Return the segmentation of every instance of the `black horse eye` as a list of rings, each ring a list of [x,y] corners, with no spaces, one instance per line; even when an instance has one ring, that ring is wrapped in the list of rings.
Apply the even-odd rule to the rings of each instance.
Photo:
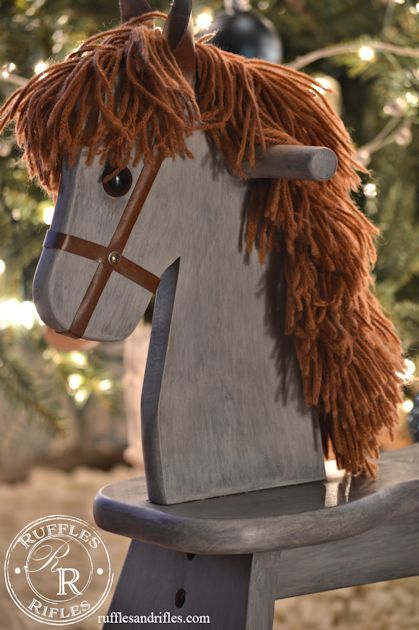
[[[102,177],[102,184],[104,189],[107,194],[113,197],[120,197],[126,194],[130,190],[132,183],[132,178],[131,171],[126,166],[124,169],[115,175],[109,180],[105,181],[106,176],[111,172],[110,169],[106,169]]]

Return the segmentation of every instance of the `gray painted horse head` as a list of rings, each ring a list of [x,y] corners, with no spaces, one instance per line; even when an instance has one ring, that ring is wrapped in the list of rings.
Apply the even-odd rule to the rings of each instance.
[[[173,211],[167,212],[172,202],[182,191],[175,192],[169,182],[170,174],[159,175],[158,182],[154,182],[159,168],[151,169],[142,163],[128,166],[108,180],[106,167],[98,156],[86,167],[86,150],[82,150],[76,164],[70,168],[64,163],[61,175],[59,192],[51,227],[45,240],[44,247],[35,275],[33,289],[34,301],[43,320],[57,331],[75,336],[103,340],[115,340],[124,338],[132,331],[144,312],[164,270],[181,255],[181,239],[176,240],[172,235],[176,229],[176,217]],[[191,1],[176,0],[165,25],[165,37],[185,76],[191,80],[194,72],[194,55],[190,21]],[[146,0],[121,0],[121,18],[125,21],[151,11]],[[161,220],[149,220],[159,212]],[[154,183],[153,192],[148,199],[149,187]],[[146,208],[139,218],[145,202]],[[166,163],[162,170],[168,170]]]
[[[195,159],[166,159],[153,166],[132,163],[108,180],[107,170],[99,156],[86,166],[86,149],[82,150],[74,167],[63,165],[57,202],[51,228],[46,238],[34,281],[34,300],[42,319],[56,331],[74,336],[107,341],[123,339],[131,333],[142,316],[166,269],[179,260],[181,267],[196,278],[203,272],[209,250],[219,250],[218,262],[207,272],[222,277],[219,266],[228,270],[233,252],[238,253],[238,238],[245,187],[242,181],[215,167],[203,132],[196,131],[187,142]],[[324,180],[335,167],[334,153],[326,149],[289,147],[286,159],[283,154],[287,147],[276,147],[259,159],[248,177],[305,177]],[[186,79],[193,85],[195,80],[195,52],[190,18],[191,6],[190,0],[176,0],[166,22],[164,35]],[[122,18],[127,19],[150,10],[146,3],[126,1],[121,6]],[[232,220],[229,246],[221,234],[227,235],[229,223],[226,219],[226,207]]]

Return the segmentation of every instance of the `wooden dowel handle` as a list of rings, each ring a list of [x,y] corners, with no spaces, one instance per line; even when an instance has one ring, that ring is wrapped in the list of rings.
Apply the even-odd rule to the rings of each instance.
[[[255,165],[251,168],[245,169],[247,175],[250,179],[261,178],[273,178],[296,179],[320,181],[328,180],[335,174],[338,163],[336,155],[334,151],[325,147],[277,145],[269,147],[264,153],[260,153],[257,157]]]

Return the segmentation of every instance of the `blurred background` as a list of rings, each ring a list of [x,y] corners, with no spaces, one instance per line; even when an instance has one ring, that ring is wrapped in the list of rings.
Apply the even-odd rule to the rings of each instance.
[[[14,535],[29,521],[51,513],[65,513],[92,521],[91,504],[99,486],[138,474],[142,464],[139,436],[139,398],[148,345],[151,311],[125,344],[101,344],[65,339],[41,324],[32,303],[31,282],[44,237],[53,214],[53,202],[34,184],[29,183],[11,132],[0,138],[0,476],[1,558]],[[215,32],[213,42],[220,47],[250,57],[260,57],[303,70],[318,79],[332,105],[343,118],[357,146],[359,159],[371,170],[356,198],[360,207],[382,231],[378,243],[379,258],[375,273],[378,295],[400,333],[407,353],[405,399],[400,409],[400,423],[394,443],[382,435],[382,449],[396,448],[419,440],[419,381],[416,376],[419,348],[419,242],[418,177],[419,155],[418,113],[419,3],[406,0],[264,0],[250,4],[245,0],[194,3],[194,23],[196,35]],[[119,24],[117,0],[97,2],[76,0],[0,0],[0,101],[35,74],[42,72],[53,59],[61,59],[89,35]],[[351,589],[282,602],[276,613],[282,628],[342,628],[407,629],[419,628],[419,578]],[[30,628],[3,590],[0,599],[7,628]],[[127,547],[124,541],[105,535],[117,573]],[[155,0],[152,8],[167,11],[169,3]],[[76,627],[98,627],[95,617]]]

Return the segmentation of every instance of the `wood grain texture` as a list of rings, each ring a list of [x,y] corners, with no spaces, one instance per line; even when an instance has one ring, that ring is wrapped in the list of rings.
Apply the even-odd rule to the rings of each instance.
[[[233,630],[237,629],[260,630],[260,625],[247,626],[246,621],[251,581],[252,557],[248,555],[231,557],[225,556],[191,556],[134,541],[130,547],[108,615],[113,611],[128,615],[148,615],[152,612],[157,614],[165,610],[173,615],[209,615],[211,624],[187,624],[192,628],[208,627],[212,630]],[[174,624],[158,623],[143,623],[140,628],[172,628]],[[181,588],[185,594],[184,606],[176,607],[176,594]],[[115,622],[104,625],[105,629],[110,628],[123,628],[127,625]],[[274,604],[272,600],[272,616]]]
[[[283,336],[284,288],[281,279],[281,261],[273,255],[266,266],[258,263],[257,252],[248,257],[240,248],[242,210],[246,186],[213,164],[204,136],[198,134],[190,141],[195,160],[188,162],[175,160],[172,165],[163,164],[160,176],[167,186],[153,188],[138,222],[138,230],[159,247],[138,246],[138,237],[128,240],[126,255],[152,271],[162,254],[180,262],[163,266],[172,270],[163,275],[157,292],[151,339],[142,395],[142,423],[145,465],[150,500],[166,504],[324,478],[324,470],[318,426],[313,412],[303,405],[301,387],[292,343]],[[165,232],[157,232],[155,216],[163,208],[169,208]],[[185,189],[185,180],[200,184]],[[205,176],[213,168],[211,180]]]
[[[278,599],[339,588],[415,576],[419,575],[419,510],[415,509],[409,514],[397,514],[395,510],[391,510],[384,520],[373,528],[361,534],[336,541],[307,547],[286,550],[281,553],[273,553],[265,565],[265,571],[270,574],[267,579],[272,589],[271,594]],[[402,498],[408,503],[408,496]]]
[[[96,497],[94,509],[95,519],[99,526],[112,532],[179,551],[207,554],[244,554],[319,545],[354,537],[379,527],[384,527],[395,518],[415,518],[419,529],[419,445],[414,445],[395,453],[385,453],[380,463],[378,482],[360,478],[338,482],[318,482],[179,504],[171,506],[161,506],[148,502],[144,479],[135,479],[110,486],[101,490]],[[335,497],[334,505],[330,497]]]

